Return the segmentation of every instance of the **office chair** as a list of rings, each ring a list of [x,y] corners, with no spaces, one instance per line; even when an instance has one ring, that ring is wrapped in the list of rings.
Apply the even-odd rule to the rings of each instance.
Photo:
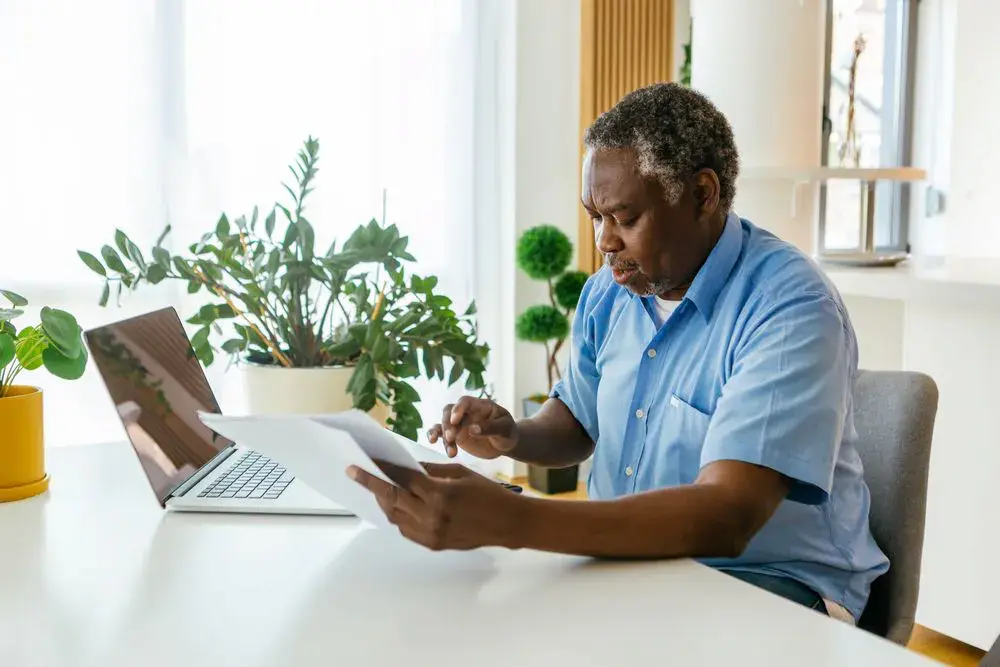
[[[890,560],[890,570],[873,583],[869,600],[858,625],[864,629],[905,646],[912,634],[918,597],[924,529],[928,471],[932,437],[938,402],[938,388],[929,376],[914,372],[890,371],[861,371],[857,379],[854,403],[855,426],[858,436],[857,448],[864,467],[864,475],[871,494],[870,525],[875,540]]]

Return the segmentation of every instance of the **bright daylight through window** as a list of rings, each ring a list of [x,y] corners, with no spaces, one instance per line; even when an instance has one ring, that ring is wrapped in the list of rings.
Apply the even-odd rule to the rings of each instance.
[[[916,0],[829,0],[828,5],[828,57],[823,154],[824,164],[835,167],[893,167],[907,165],[910,154],[913,58],[916,35]],[[861,187],[856,180],[831,180],[822,189],[820,220],[821,250],[854,248],[859,244],[861,220]],[[906,249],[908,221],[907,185],[881,181],[876,191],[875,245],[879,248]]]

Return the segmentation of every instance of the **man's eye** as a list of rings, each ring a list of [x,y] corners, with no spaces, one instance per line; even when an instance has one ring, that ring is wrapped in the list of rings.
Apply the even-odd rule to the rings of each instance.
[[[619,221],[618,224],[620,227],[627,228],[633,226],[638,219],[639,218],[630,218],[630,219]]]

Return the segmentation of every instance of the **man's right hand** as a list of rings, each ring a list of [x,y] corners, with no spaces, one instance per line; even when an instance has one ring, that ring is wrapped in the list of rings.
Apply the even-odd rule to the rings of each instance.
[[[493,459],[511,452],[517,444],[518,436],[516,421],[507,410],[490,400],[467,397],[462,397],[457,403],[448,405],[444,408],[441,422],[433,426],[427,433],[431,444],[443,440],[446,453],[450,457],[456,456],[460,448],[479,458]]]

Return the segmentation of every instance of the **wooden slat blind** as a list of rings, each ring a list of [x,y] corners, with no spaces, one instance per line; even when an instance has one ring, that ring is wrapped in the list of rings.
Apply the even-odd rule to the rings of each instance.
[[[652,83],[674,79],[676,72],[672,62],[673,0],[581,0],[581,134],[603,112],[610,108],[626,93]],[[594,246],[593,225],[581,208],[579,227],[578,254],[580,270],[591,272],[600,268],[602,261]]]

